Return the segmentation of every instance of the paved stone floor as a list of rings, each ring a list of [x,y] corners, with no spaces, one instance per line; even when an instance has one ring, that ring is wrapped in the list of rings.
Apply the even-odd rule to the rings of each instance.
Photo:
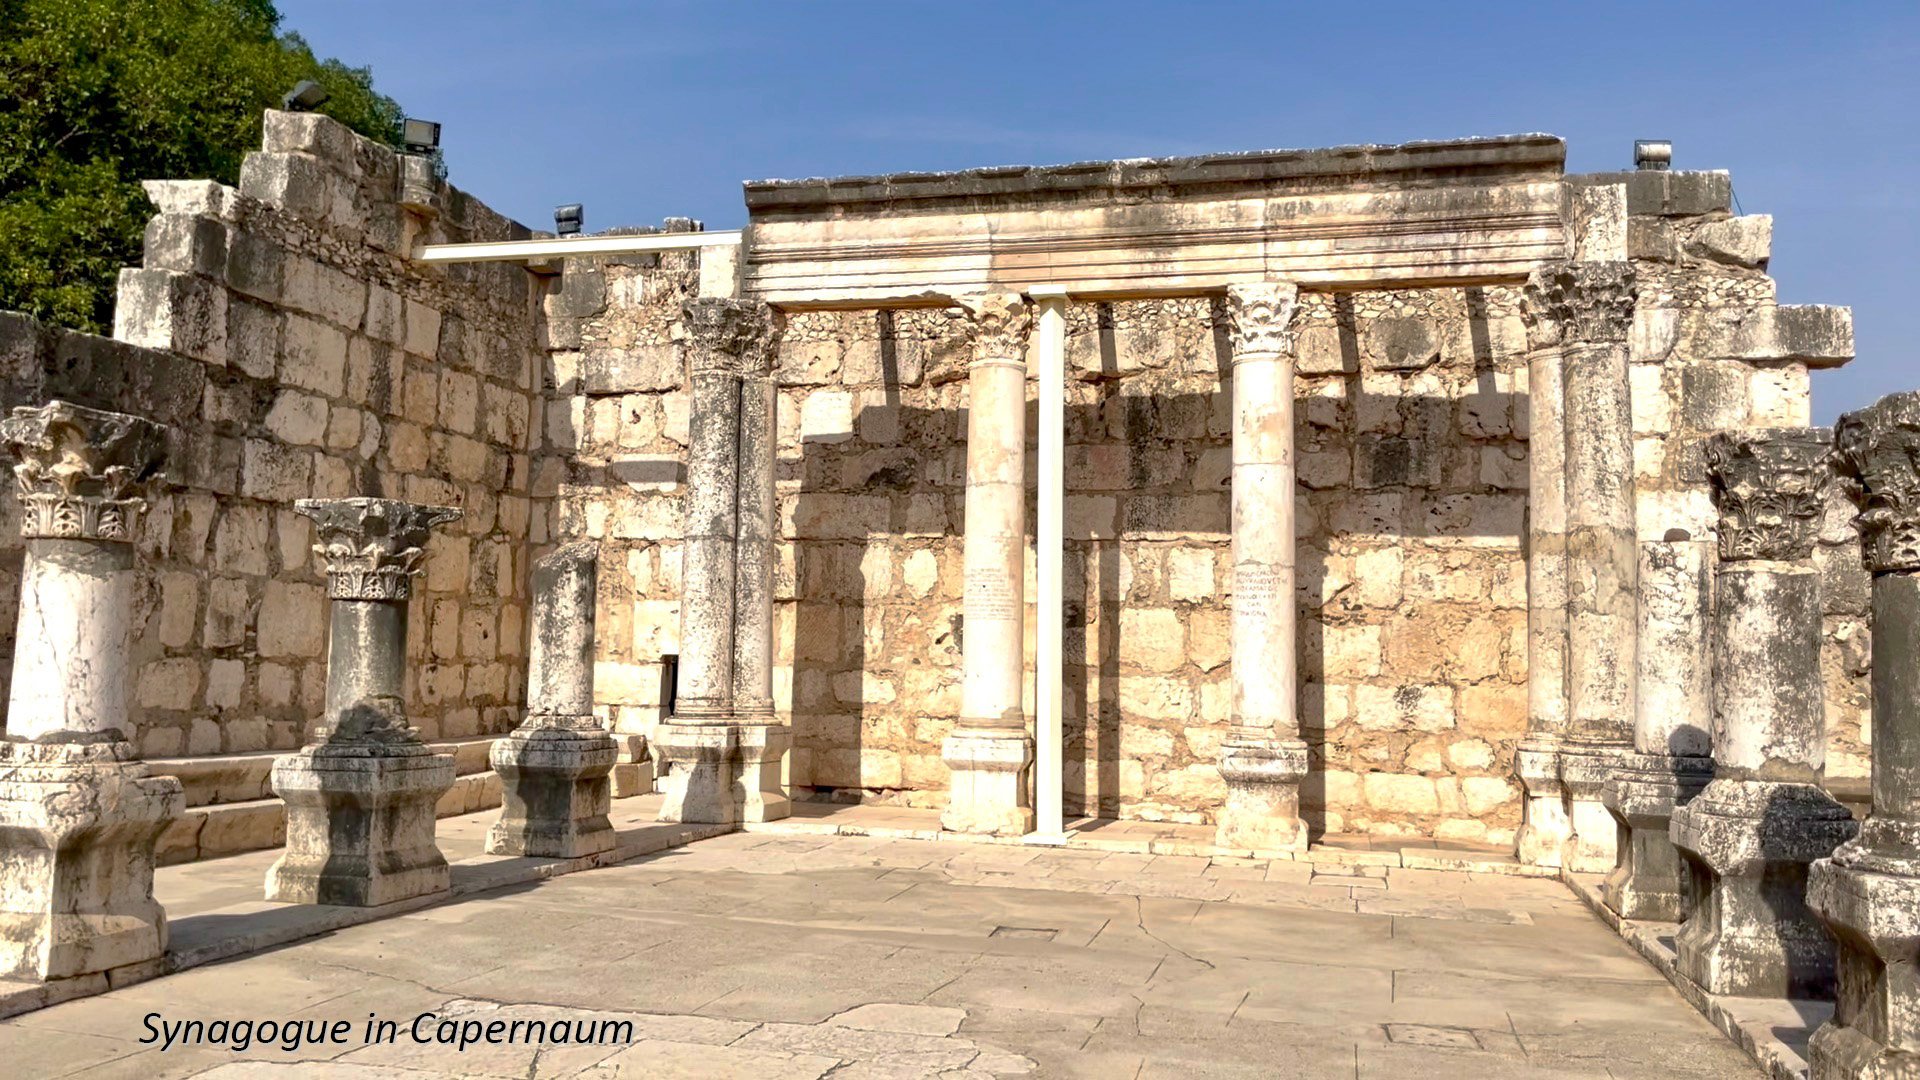
[[[1558,1078],[1754,1077],[1758,1070],[1560,885],[1550,881],[1430,871],[1232,860],[860,838],[734,834],[611,867],[461,900],[0,1022],[0,1075],[406,1078],[439,1075],[623,1078],[1131,1077]],[[246,1018],[351,1021],[347,1044],[298,1050],[141,1046],[146,1015],[172,1021]],[[479,1032],[491,1020],[632,1021],[631,1040],[612,1045],[416,1045],[406,1029],[427,1011]],[[400,1022],[397,1041],[366,1046],[359,1034],[369,1014]]]

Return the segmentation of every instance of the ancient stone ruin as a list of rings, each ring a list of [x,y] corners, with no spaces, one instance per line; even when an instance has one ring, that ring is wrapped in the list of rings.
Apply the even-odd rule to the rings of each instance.
[[[1200,826],[1207,855],[1307,859],[1348,839],[1569,881],[1657,959],[1705,1011],[1723,997],[1838,998],[1811,1051],[1816,1076],[1876,1076],[1912,1051],[1920,841],[1911,831],[1915,454],[1920,398],[1898,394],[1828,430],[1811,427],[1810,375],[1852,359],[1848,309],[1780,304],[1768,271],[1772,219],[1734,213],[1728,174],[1664,168],[1574,175],[1549,135],[746,185],[746,229],[712,233],[687,220],[575,239],[533,233],[436,178],[424,159],[365,142],[320,115],[273,112],[238,185],[156,180],[144,265],[124,272],[113,341],[0,316],[20,540],[0,563],[12,684],[0,754],[0,918],[8,971],[43,982],[138,969],[166,952],[153,866],[282,846],[264,892],[283,903],[378,907],[449,890],[435,819],[500,806],[486,848],[501,858],[603,861],[619,847],[613,801],[656,796],[663,821],[754,828],[829,804],[878,803],[925,811],[930,832],[1061,845],[1116,819]]]

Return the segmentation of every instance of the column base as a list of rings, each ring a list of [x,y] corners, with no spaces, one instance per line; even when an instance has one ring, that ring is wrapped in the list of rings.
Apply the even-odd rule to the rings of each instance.
[[[1808,1051],[1811,1080],[1892,1080],[1920,1075],[1920,837],[1914,824],[1868,819],[1858,839],[1842,846],[1832,857],[1814,862],[1809,870],[1808,903],[1837,940],[1837,999],[1834,1017],[1814,1033]]]
[[[619,799],[651,794],[655,789],[655,769],[645,735],[635,733],[615,732],[610,735],[616,746],[616,758],[610,774],[611,798]]]
[[[1220,848],[1254,853],[1295,853],[1307,850],[1309,833],[1299,814],[1299,785],[1308,768],[1306,743],[1296,739],[1229,740],[1223,747],[1219,770],[1228,790],[1217,819],[1215,845]]]
[[[389,744],[317,744],[275,760],[270,786],[286,805],[288,846],[266,875],[266,899],[286,902],[351,906],[378,906],[449,889],[448,865],[435,840],[436,802],[453,784],[455,769],[453,756],[432,754],[423,744],[405,742]]]
[[[1525,794],[1522,825],[1516,837],[1516,857],[1522,864],[1557,868],[1563,865],[1572,834],[1565,789],[1561,781],[1558,744],[1542,740],[1523,742],[1515,752],[1515,775],[1521,782]]]
[[[1806,904],[1808,867],[1854,835],[1858,827],[1845,806],[1814,785],[1716,779],[1690,802],[1672,812],[1670,838],[1687,862],[1697,906],[1675,939],[1676,968],[1708,993],[1737,996],[1822,998],[1832,996],[1835,983],[1833,938]]]
[[[1636,753],[1623,756],[1613,777],[1603,786],[1602,801],[1616,820],[1620,861],[1601,887],[1605,905],[1626,920],[1684,922],[1694,905],[1691,876],[1668,835],[1673,811],[1696,797],[1712,779],[1713,762],[1705,756],[1676,756]]]
[[[163,956],[167,942],[166,913],[153,897],[154,847],[160,835],[186,809],[181,783],[173,777],[154,776],[126,741],[85,743],[0,743],[0,882],[0,975],[40,981],[97,973]]]
[[[1619,863],[1619,831],[1615,819],[1603,801],[1603,787],[1618,768],[1623,757],[1632,754],[1632,746],[1624,744],[1562,743],[1559,755],[1560,777],[1565,789],[1571,834],[1564,859],[1565,868],[1578,873],[1610,873]]]
[[[1021,836],[1032,831],[1035,819],[1027,771],[1034,758],[1033,741],[1023,731],[967,731],[951,733],[943,742],[942,757],[951,772],[949,802],[940,819],[944,830],[971,834]]]
[[[665,801],[658,819],[663,822],[731,824],[777,820],[791,815],[791,803],[781,779],[781,762],[791,739],[787,726],[776,724],[682,723],[674,720],[658,727],[654,743],[667,767]]]
[[[544,726],[557,718],[532,717],[508,737],[494,742],[489,761],[502,780],[502,817],[490,829],[484,850],[493,854],[578,858],[612,849],[616,838],[608,817],[611,794],[609,777],[617,754],[616,743],[588,717],[567,717],[568,726]]]

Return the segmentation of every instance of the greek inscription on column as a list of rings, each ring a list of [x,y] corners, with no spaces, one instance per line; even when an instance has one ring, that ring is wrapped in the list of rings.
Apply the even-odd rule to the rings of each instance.
[[[1273,618],[1279,609],[1281,584],[1281,575],[1271,566],[1249,563],[1235,565],[1233,607],[1236,611],[1258,615],[1264,618]]]
[[[979,574],[966,581],[964,614],[967,621],[986,620],[1016,620],[1022,618],[1020,606],[1016,601],[1010,580],[1000,574]]]

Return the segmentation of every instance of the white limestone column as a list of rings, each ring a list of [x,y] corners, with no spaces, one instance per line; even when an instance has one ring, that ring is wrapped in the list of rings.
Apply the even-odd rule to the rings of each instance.
[[[1572,836],[1564,857],[1565,865],[1578,872],[1610,872],[1618,862],[1617,824],[1603,802],[1603,787],[1631,747],[1637,659],[1637,549],[1628,345],[1635,293],[1632,265],[1625,262],[1572,262],[1538,270],[1528,281],[1529,303],[1558,326],[1563,358],[1568,663],[1566,728],[1559,745],[1559,771],[1566,793]]]
[[[754,302],[755,320],[764,330],[739,354],[740,394],[736,456],[737,472],[735,599],[733,645],[733,725],[737,734],[739,820],[754,822],[777,820],[792,813],[782,767],[791,740],[789,728],[776,720],[773,697],[773,572],[777,527],[775,494],[776,424],[776,388],[773,377],[773,358],[781,321],[770,307]]]
[[[1296,713],[1295,568],[1293,405],[1294,351],[1293,321],[1298,309],[1297,287],[1290,283],[1272,281],[1229,286],[1226,296],[1232,343],[1232,487],[1231,728],[1222,749],[1220,768],[1228,793],[1215,825],[1217,846],[1248,851],[1300,851],[1307,846],[1307,832],[1299,814],[1299,783],[1307,769],[1307,752]]]
[[[1063,800],[1064,718],[1064,606],[1063,599],[1064,543],[1063,522],[1066,316],[1067,292],[1059,286],[1033,288],[1029,293],[1036,305],[1035,350],[1038,370],[1037,519],[1035,531],[1037,588],[1035,709],[1036,713],[1035,832],[1028,836],[1029,843],[1065,844]]]
[[[1033,755],[1024,712],[1025,391],[1028,314],[1025,302],[1016,294],[990,294],[961,301],[974,326],[973,359],[970,367],[964,550],[962,711],[955,728],[943,744],[942,756],[952,772],[948,806],[942,816],[943,827],[951,831],[1018,836],[1032,830],[1033,814],[1027,771]]]
[[[1528,289],[1522,308],[1529,337],[1528,385],[1529,464],[1527,576],[1528,588],[1528,730],[1515,752],[1515,771],[1525,791],[1522,826],[1516,837],[1516,858],[1529,865],[1561,867],[1572,831],[1560,770],[1559,745],[1567,725],[1567,595],[1565,438],[1561,339],[1553,314],[1541,307],[1542,294]]]
[[[39,981],[87,975],[156,959],[167,949],[166,918],[152,891],[156,841],[185,808],[179,780],[152,776],[134,752],[128,706],[137,524],[164,453],[163,431],[147,420],[55,402],[40,408],[18,407],[0,426],[0,438],[16,460],[13,484],[22,502],[20,529],[26,547],[7,738],[0,741],[0,976]]]

